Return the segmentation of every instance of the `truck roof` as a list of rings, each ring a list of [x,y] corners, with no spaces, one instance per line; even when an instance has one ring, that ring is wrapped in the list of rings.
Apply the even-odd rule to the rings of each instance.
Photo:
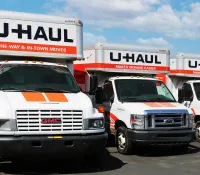
[[[7,19],[7,18],[19,20],[25,20],[30,21],[28,20],[39,22],[37,21],[45,22],[43,21],[47,22],[60,23],[71,24],[82,25],[82,21],[81,23],[80,19],[72,17],[65,17],[53,15],[41,14],[36,13],[20,12],[14,11],[0,10],[0,19]]]
[[[27,64],[42,65],[48,65],[59,66],[57,65],[66,67],[68,66],[63,64],[57,63],[46,62],[40,61],[30,61],[26,60],[22,61],[10,61],[6,60],[4,61],[0,61],[0,65],[3,64]]]
[[[1,29],[0,42],[0,56],[33,56],[37,58],[39,57],[44,59],[43,62],[47,58],[58,59],[67,61],[71,61],[83,58],[83,33],[82,28],[83,26],[82,21],[76,18],[56,16],[40,14],[9,11],[0,10],[0,25]]]
[[[200,83],[200,80],[188,80],[187,83]]]
[[[169,73],[169,65],[170,51],[167,49],[147,46],[131,45],[120,44],[110,43],[102,43],[98,42],[93,47],[84,50],[84,60],[78,60],[74,62],[74,69],[78,71],[103,71],[101,72],[129,73],[150,74]]]
[[[122,50],[127,51],[144,52],[148,52],[159,53],[163,53],[170,54],[170,50],[166,48],[156,47],[148,46],[138,45],[122,44],[114,43],[102,42],[98,42],[96,43],[91,46],[85,48],[84,50],[93,50],[91,49],[100,50],[98,49],[105,50],[103,49],[108,50]]]

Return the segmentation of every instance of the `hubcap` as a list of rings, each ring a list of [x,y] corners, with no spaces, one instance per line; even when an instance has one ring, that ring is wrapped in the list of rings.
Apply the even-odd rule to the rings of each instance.
[[[126,142],[124,134],[120,132],[118,136],[118,144],[121,149],[124,149],[125,147]]]

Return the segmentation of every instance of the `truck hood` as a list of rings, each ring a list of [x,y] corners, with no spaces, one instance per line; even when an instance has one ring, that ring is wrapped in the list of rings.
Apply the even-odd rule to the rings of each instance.
[[[192,111],[188,108],[181,104],[177,102],[173,103],[169,102],[146,102],[140,103],[142,102],[133,103],[129,102],[131,103],[122,103],[122,109],[119,110],[124,110],[128,111],[133,114],[144,114],[144,111],[147,110],[178,110],[176,111],[181,110],[188,110],[189,113],[192,114]]]
[[[94,113],[93,108],[93,106],[88,96],[81,92],[79,93],[51,93],[19,92],[2,92],[1,90],[0,95],[0,105],[1,107],[0,118],[15,118],[16,109],[17,110],[83,110],[83,112],[87,112],[86,116],[90,116]]]

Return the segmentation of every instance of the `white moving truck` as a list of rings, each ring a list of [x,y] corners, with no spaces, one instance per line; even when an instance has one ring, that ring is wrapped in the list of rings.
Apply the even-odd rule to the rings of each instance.
[[[79,87],[73,76],[73,61],[83,58],[83,40],[82,21],[72,18],[60,17],[36,14],[5,11],[0,11],[0,103],[1,108],[0,117],[0,157],[7,159],[14,160],[19,157],[29,159],[35,156],[40,158],[51,156],[59,156],[68,157],[78,155],[100,155],[104,149],[107,142],[107,135],[105,131],[103,114],[93,107],[92,103],[89,97],[80,91]],[[98,158],[93,157],[94,161]]]
[[[194,133],[193,126],[193,114],[191,110],[182,105],[177,102],[172,94],[161,80],[157,80],[156,77],[162,80],[163,74],[169,73],[169,62],[170,55],[169,50],[166,49],[140,46],[105,43],[96,43],[95,46],[84,51],[84,60],[76,61],[74,63],[74,75],[83,91],[89,95],[97,107],[104,107],[105,111],[106,129],[109,134],[114,134],[118,151],[123,154],[128,154],[132,152],[134,145],[140,144],[145,145],[155,145],[176,146],[180,146],[180,148],[187,148],[192,139]]]
[[[200,143],[200,55],[187,53],[178,53],[175,58],[171,58],[170,61],[170,74],[166,76],[167,82],[166,84],[173,94],[178,101],[182,104],[189,108],[193,111],[195,117],[194,119],[194,123],[196,140]]]

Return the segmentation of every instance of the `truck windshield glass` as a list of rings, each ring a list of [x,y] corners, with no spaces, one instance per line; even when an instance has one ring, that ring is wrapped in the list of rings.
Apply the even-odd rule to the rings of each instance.
[[[80,92],[80,90],[76,82],[67,67],[55,66],[49,65],[17,64],[8,64],[0,67],[0,89],[3,90],[31,91],[48,92],[68,92],[75,93]]]
[[[166,86],[165,84],[160,81],[147,80],[127,79],[123,79],[119,80],[115,80],[115,84],[118,98],[120,101],[127,102],[176,102],[175,98],[173,96]]]
[[[196,95],[197,98],[200,102],[200,83],[193,83],[194,88]]]

